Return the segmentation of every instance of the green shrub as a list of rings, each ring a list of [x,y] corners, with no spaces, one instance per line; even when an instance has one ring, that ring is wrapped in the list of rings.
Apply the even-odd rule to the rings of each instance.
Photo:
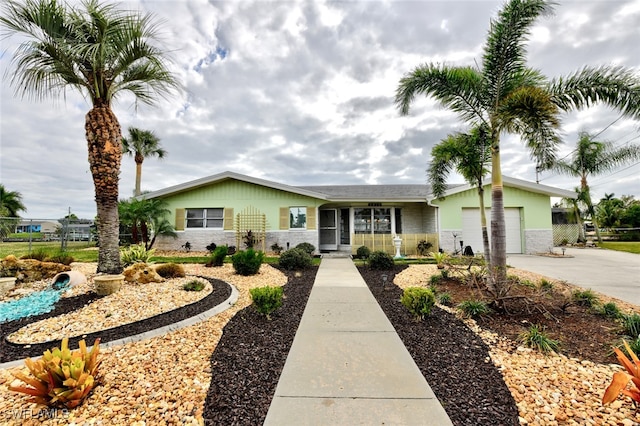
[[[135,245],[132,245],[129,247],[121,250],[121,261],[124,267],[129,266],[135,263],[150,263],[150,258],[155,254],[155,249],[147,250],[144,244],[143,243]]]
[[[465,300],[458,305],[458,309],[468,318],[478,318],[482,316],[487,315],[492,311],[485,302],[480,300]]]
[[[429,253],[429,249],[431,249],[432,245],[433,244],[425,240],[420,240],[422,241],[419,241],[416,248],[419,255],[425,256]]]
[[[441,282],[443,279],[442,275],[431,275],[429,279],[429,284],[431,285],[435,285]]]
[[[545,279],[541,279],[539,283],[539,288],[542,290],[546,291],[550,291],[554,289],[553,283]]]
[[[362,259],[366,260],[370,255],[371,254],[371,250],[366,246],[359,246],[356,252],[356,256],[358,259]]]
[[[625,315],[622,316],[622,321],[624,333],[634,339],[640,337],[640,315],[636,313]]]
[[[164,264],[161,264],[155,267],[156,272],[162,277],[166,279],[177,278],[185,277],[185,271],[183,266],[179,264],[173,263],[168,263]]]
[[[452,297],[449,293],[445,292],[437,294],[438,303],[444,306],[451,306],[452,304]]]
[[[293,248],[282,253],[278,261],[279,266],[286,270],[299,270],[309,268],[312,264],[312,258],[307,252],[302,249],[298,248]]]
[[[250,289],[250,294],[253,301],[253,304],[258,311],[269,319],[270,319],[270,314],[283,305],[283,287],[277,287],[265,286],[262,287]]]
[[[196,291],[198,292],[204,289],[205,285],[206,284],[199,280],[193,280],[183,285],[183,289],[186,291]]]
[[[526,332],[522,332],[519,336],[519,341],[526,346],[530,348],[535,349],[545,354],[558,351],[560,345],[559,341],[551,339],[543,330],[542,326],[536,325],[531,325]]]
[[[21,256],[21,259],[29,259],[41,261],[45,261],[49,255],[48,255],[47,251],[42,249],[38,249],[28,254]]]
[[[221,267],[224,263],[224,261],[228,253],[228,248],[225,244],[221,246],[217,246],[211,254],[210,258],[206,265],[206,266],[211,267],[211,266],[216,267]]]
[[[440,275],[442,279],[446,279],[445,280],[449,278],[449,270],[445,269],[441,269],[440,271]]]
[[[572,293],[572,298],[575,303],[580,306],[590,307],[594,307],[598,304],[599,300],[597,296],[590,288],[586,290],[577,290]]]
[[[623,314],[617,304],[613,302],[607,302],[597,309],[597,313],[606,317],[612,318],[614,319],[621,318]]]
[[[425,318],[423,317],[430,315],[432,309],[435,304],[435,296],[431,290],[420,287],[409,287],[404,290],[400,301],[408,310],[412,314],[417,321]]]
[[[640,337],[637,337],[626,341],[630,349],[636,354],[640,353]],[[618,348],[629,356],[631,356],[631,355],[627,350],[625,345],[624,344],[625,339],[624,339],[618,344],[614,346]],[[613,350],[612,353],[613,355]]]
[[[238,251],[232,258],[232,262],[235,272],[244,276],[254,275],[258,273],[264,258],[264,253],[250,248],[244,251]]]
[[[72,256],[63,251],[60,251],[46,258],[46,261],[49,262],[57,263],[67,265],[67,266],[74,262],[75,260]]]
[[[302,242],[304,243],[299,243],[295,248],[301,249],[308,253],[312,257],[315,251],[315,246],[310,243],[306,242]]]
[[[282,245],[281,247],[277,242],[270,246],[271,250],[277,255],[279,255],[282,253],[283,249]]]
[[[381,251],[375,251],[370,254],[367,262],[370,268],[380,270],[389,270],[393,269],[394,265],[394,261],[392,257],[388,253]]]

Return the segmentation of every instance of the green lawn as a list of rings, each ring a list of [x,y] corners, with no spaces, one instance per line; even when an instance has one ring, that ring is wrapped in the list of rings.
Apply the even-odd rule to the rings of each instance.
[[[602,248],[619,251],[623,251],[636,254],[640,254],[640,242],[603,242],[599,244]]]
[[[30,253],[38,253],[43,252],[49,255],[54,255],[60,252],[60,242],[43,242],[39,241],[31,243],[31,251],[27,242],[0,242],[0,259],[4,259],[7,255],[14,255],[19,258]],[[97,262],[98,258],[98,251],[94,243],[82,242],[69,242],[65,253],[73,257],[75,261],[82,262]],[[150,260],[155,263],[175,263],[206,264],[210,257],[203,256],[173,257],[168,257],[154,256]],[[279,257],[264,257],[264,263],[277,264]],[[313,264],[317,266],[320,262],[320,258],[313,258]],[[230,256],[226,260],[226,262],[231,262]]]

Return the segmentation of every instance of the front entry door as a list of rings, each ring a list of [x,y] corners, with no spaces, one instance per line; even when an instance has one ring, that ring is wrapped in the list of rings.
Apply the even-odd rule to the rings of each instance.
[[[321,209],[319,222],[320,226],[320,250],[337,250],[338,244],[337,209]]]

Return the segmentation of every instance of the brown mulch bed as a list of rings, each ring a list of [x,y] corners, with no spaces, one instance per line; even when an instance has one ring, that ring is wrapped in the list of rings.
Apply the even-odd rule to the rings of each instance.
[[[489,359],[489,349],[479,336],[472,331],[456,316],[436,307],[432,311],[431,316],[420,322],[416,322],[400,302],[402,291],[398,286],[387,284],[383,291],[379,272],[362,266],[359,270],[373,294],[392,324],[452,421],[456,425],[519,425],[517,406],[501,374]],[[389,274],[388,281],[392,282],[396,274],[406,267],[397,266]]]

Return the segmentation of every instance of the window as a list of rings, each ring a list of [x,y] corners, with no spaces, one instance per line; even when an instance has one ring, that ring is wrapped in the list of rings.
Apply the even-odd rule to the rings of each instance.
[[[306,207],[290,207],[289,212],[289,229],[306,229],[307,216]]]
[[[354,211],[354,230],[356,234],[391,234],[391,208],[356,208]]]
[[[212,228],[223,229],[224,208],[201,208],[199,209],[186,209],[186,228]]]

